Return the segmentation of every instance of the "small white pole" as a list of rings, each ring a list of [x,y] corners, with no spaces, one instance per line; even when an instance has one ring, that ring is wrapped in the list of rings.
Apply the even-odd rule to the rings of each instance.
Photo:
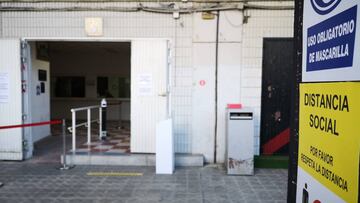
[[[90,145],[91,143],[91,109],[89,109],[91,108],[87,109],[87,124],[88,122],[87,127],[87,144]]]
[[[72,111],[72,149],[74,155],[76,148],[76,112],[74,111]]]

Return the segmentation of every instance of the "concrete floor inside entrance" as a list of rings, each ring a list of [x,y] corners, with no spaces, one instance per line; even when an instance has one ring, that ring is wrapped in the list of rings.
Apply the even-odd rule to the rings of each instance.
[[[99,140],[98,133],[98,124],[94,123],[92,124],[91,141],[90,145],[87,144],[87,127],[81,127],[77,128],[76,135],[76,139],[77,145],[75,154],[82,154],[103,155],[112,155],[130,153],[130,126],[129,122],[122,122],[122,129],[117,121],[107,121],[107,128],[108,134],[107,139],[103,141]],[[62,130],[60,125],[54,125],[51,129],[52,135],[45,138],[34,144],[34,149],[33,158],[27,161],[37,163],[60,163],[60,159],[63,151],[63,141]],[[66,149],[67,153],[72,153],[71,149],[72,143],[71,133],[67,130],[66,143]],[[67,127],[71,125],[70,123],[67,123]]]
[[[87,143],[87,128],[83,127],[77,128],[76,145],[76,150],[74,154],[71,150],[72,144],[72,135],[67,130],[66,143],[66,163],[70,165],[111,165],[134,166],[154,166],[156,162],[154,153],[148,154],[130,153],[130,122],[121,122],[122,128],[119,128],[119,123],[116,121],[108,121],[107,124],[108,138],[104,141],[100,141],[98,137],[98,125],[94,123],[92,126],[92,137],[90,146]],[[52,135],[34,144],[34,154],[32,159],[27,160],[27,162],[34,163],[61,163],[63,148],[63,138],[60,124],[52,127]],[[204,158],[202,154],[181,154],[175,153],[175,166],[204,166]],[[72,124],[67,123],[67,127]]]
[[[86,153],[99,154],[109,154],[126,153],[130,153],[130,127],[121,127],[118,122],[114,121],[107,121],[107,136],[105,140],[100,140],[98,135],[99,135],[98,125],[96,124],[92,127],[91,138],[91,142],[89,145],[87,142],[87,128],[83,127],[78,128],[76,132],[77,137],[82,137],[77,145],[75,153],[78,154]],[[59,132],[53,132],[57,134],[61,134],[61,131]],[[70,149],[69,152],[73,152]],[[58,129],[53,129],[55,131]],[[129,126],[128,124],[125,126]]]

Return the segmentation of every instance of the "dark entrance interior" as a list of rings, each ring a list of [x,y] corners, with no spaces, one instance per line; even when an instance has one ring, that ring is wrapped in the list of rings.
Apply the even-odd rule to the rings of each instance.
[[[37,122],[48,120],[66,119],[67,127],[71,127],[72,115],[70,109],[74,108],[100,105],[100,101],[105,98],[108,104],[107,115],[103,120],[107,125],[107,140],[99,140],[99,111],[95,108],[91,110],[91,143],[87,143],[87,128],[84,123],[87,123],[87,110],[76,113],[76,124],[83,124],[76,129],[76,153],[96,153],[121,155],[130,151],[130,112],[131,46],[131,42],[104,42],[82,41],[38,41],[40,42],[29,42],[32,49],[32,67],[34,74],[32,81],[35,90],[32,99],[33,119]],[[34,149],[34,158],[30,161],[40,163],[59,162],[62,151],[62,130],[60,125],[37,127],[33,130]],[[67,151],[71,149],[71,136],[67,136]]]
[[[289,130],[290,120],[290,83],[291,69],[293,66],[293,38],[264,38],[263,45],[263,67],[262,78],[261,119],[260,139],[261,149],[261,154],[270,155],[288,155],[289,138],[290,128]]]

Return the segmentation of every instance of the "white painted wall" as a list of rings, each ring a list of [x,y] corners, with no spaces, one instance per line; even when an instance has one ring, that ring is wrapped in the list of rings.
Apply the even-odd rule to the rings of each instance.
[[[50,69],[49,62],[36,59],[36,48],[35,43],[29,43],[31,48],[32,73],[31,84],[31,99],[32,123],[37,122],[44,122],[50,120]],[[50,128],[49,124],[44,126],[31,127],[33,142],[36,142],[50,135]],[[45,70],[47,74],[47,81],[44,81],[45,85],[45,93],[40,93],[38,96],[36,89],[38,85],[40,88],[40,82],[38,76],[38,70],[40,69]]]
[[[193,46],[194,69],[192,107],[191,111],[193,112],[192,121],[192,152],[195,153],[204,154],[206,162],[213,162],[214,157],[215,117],[215,56],[215,43],[194,43]],[[206,81],[204,86],[199,85],[200,80]]]
[[[90,16],[103,17],[104,23],[104,37],[127,38],[146,37],[144,38],[162,37],[172,39],[175,65],[172,72],[172,90],[173,98],[172,103],[175,141],[175,151],[186,153],[201,153],[205,155],[206,161],[210,162],[214,161],[215,111],[214,97],[215,81],[215,53],[216,19],[206,21],[201,19],[201,14],[181,15],[179,20],[174,20],[171,15],[139,12],[130,13],[110,12],[8,12],[3,14],[3,37],[86,37],[84,29],[84,18]],[[225,156],[225,104],[230,103],[240,103],[255,110],[255,153],[259,152],[259,141],[262,61],[262,37],[291,37],[293,32],[293,10],[248,10],[250,17],[247,24],[242,24],[242,12],[234,11],[221,12],[220,19],[220,26],[219,65],[218,86],[219,90],[217,144],[217,161],[222,162]],[[119,3],[74,4],[70,3],[46,3],[47,7],[56,6],[56,7],[89,5],[98,6],[134,6],[134,3]],[[293,2],[267,2],[257,2],[262,5],[293,5]],[[198,83],[203,77],[206,81],[206,85],[202,89]],[[3,3],[3,5],[25,5],[20,3]],[[158,6],[158,3],[144,3],[144,5]],[[42,2],[30,6],[44,6]],[[188,2],[188,6],[194,5]]]
[[[232,103],[241,103],[240,96],[240,74],[241,68],[240,64],[241,60],[241,43],[235,42],[237,43],[220,43],[219,48],[219,61],[218,84],[218,104],[217,108],[218,112],[217,135],[217,162],[224,162],[225,158],[226,144],[226,108],[227,104]]]
[[[207,162],[214,162],[215,122],[215,62],[216,22],[216,18],[212,20],[203,20],[200,13],[193,14],[194,22],[193,43],[194,73],[193,82],[194,86],[193,103],[193,119],[193,153],[204,153]],[[240,73],[242,31],[242,12],[236,11],[220,12],[219,26],[218,83],[217,125],[216,136],[216,158],[217,162],[223,162],[225,158],[225,153],[226,145],[225,140],[226,136],[225,125],[225,112],[227,103],[240,103]],[[199,85],[201,80],[205,80],[206,84],[203,86]]]

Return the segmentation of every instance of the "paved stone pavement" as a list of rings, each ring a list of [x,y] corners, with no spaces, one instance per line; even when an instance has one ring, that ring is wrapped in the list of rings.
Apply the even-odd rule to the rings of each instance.
[[[232,203],[233,202],[286,202],[287,178],[287,170],[279,169],[257,169],[254,176],[227,176],[222,168],[218,166],[195,167],[177,168],[174,175],[155,175],[155,167],[93,166],[77,166],[71,170],[67,171],[62,171],[58,170],[59,165],[52,163],[47,164],[26,162],[0,162],[0,182],[4,182],[4,186],[0,188],[0,202],[42,202],[46,203],[55,202],[72,202],[77,203],[86,202],[127,202],[134,203],[141,202],[145,203],[160,202],[178,203],[187,202],[191,203],[216,202]],[[138,172],[143,173],[143,176],[134,177],[121,177],[87,176],[87,172],[111,172]]]

